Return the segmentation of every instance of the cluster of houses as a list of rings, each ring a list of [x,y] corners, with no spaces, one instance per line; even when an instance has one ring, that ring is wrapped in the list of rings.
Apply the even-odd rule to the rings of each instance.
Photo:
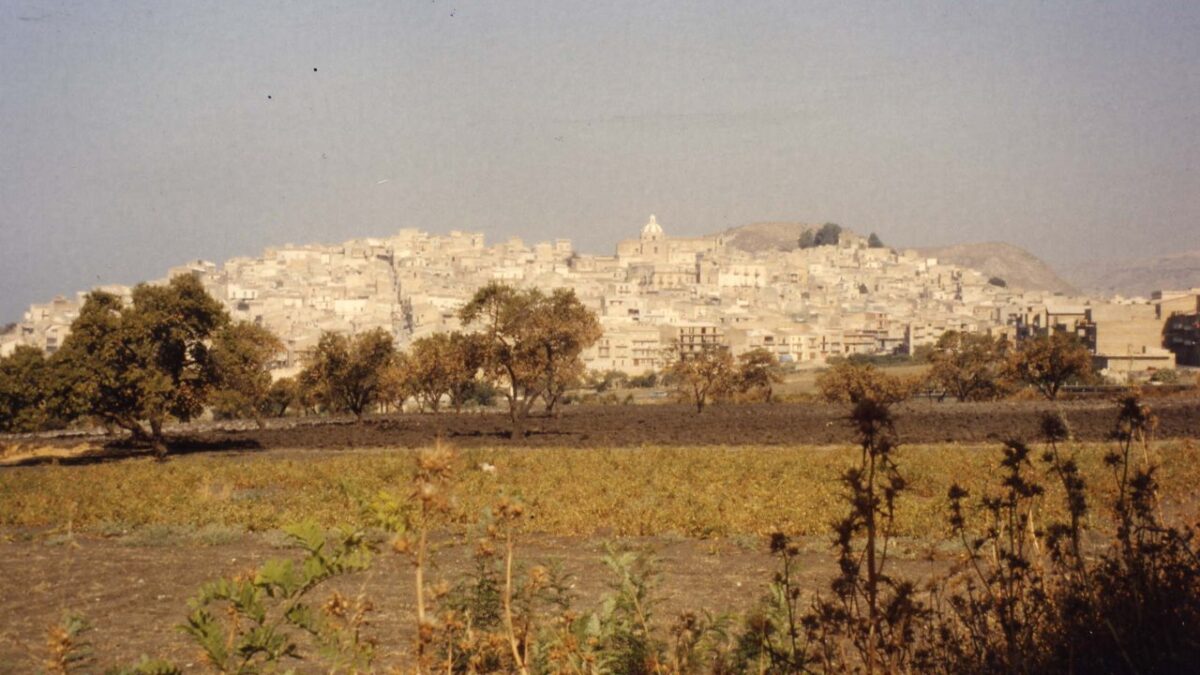
[[[760,347],[773,352],[784,365],[819,366],[838,356],[912,353],[949,330],[1002,334],[1017,340],[1055,329],[1076,332],[1092,347],[1098,366],[1112,375],[1134,376],[1182,365],[1198,365],[1197,341],[1200,289],[1158,293],[1150,299],[1094,299],[1011,287],[982,273],[910,252],[872,246],[863,238],[844,232],[838,244],[750,253],[733,246],[724,236],[670,237],[652,215],[637,237],[621,241],[612,256],[579,254],[565,238],[529,246],[517,238],[488,246],[482,233],[454,231],[442,236],[407,228],[390,237],[355,240],[338,245],[291,245],[268,249],[259,257],[230,259],[222,267],[202,260],[168,270],[167,279],[179,274],[193,275],[239,319],[261,324],[281,337],[287,348],[276,364],[279,375],[295,372],[323,331],[356,332],[380,327],[394,333],[399,347],[430,333],[461,329],[457,311],[481,286],[493,281],[547,290],[567,286],[599,316],[604,336],[583,355],[588,368],[638,374],[661,368],[671,349],[697,350],[720,343],[737,354]],[[0,356],[25,343],[53,353],[63,342],[86,294],[32,306],[15,328],[0,337]],[[128,287],[102,287],[127,297]]]

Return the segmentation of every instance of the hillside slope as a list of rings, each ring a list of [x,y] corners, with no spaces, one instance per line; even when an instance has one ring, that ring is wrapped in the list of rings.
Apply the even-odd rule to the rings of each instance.
[[[1031,290],[1045,290],[1070,294],[1078,291],[1042,261],[1021,247],[1001,242],[989,242],[917,249],[922,255],[938,258],[952,264],[974,269],[990,276],[1002,278],[1013,287]],[[818,229],[820,224],[793,222],[761,222],[728,229],[722,233],[731,247],[752,253],[774,249],[791,250],[796,248],[798,239],[804,231]],[[849,230],[843,230],[853,236],[865,236]]]
[[[804,231],[818,229],[821,224],[809,224],[797,222],[759,222],[728,229],[722,233],[728,244],[734,248],[751,253],[756,253],[769,250],[795,250],[799,238]]]
[[[1077,289],[1063,279],[1043,261],[1024,249],[1004,242],[986,242],[916,249],[923,255],[953,264],[977,270],[987,275],[1003,279],[1012,287],[1028,290],[1043,290],[1067,294],[1078,293]]]
[[[1072,266],[1063,272],[1072,282],[1089,292],[1104,295],[1119,294],[1127,296],[1147,296],[1154,291],[1166,289],[1185,289],[1200,287],[1200,249],[1148,258],[1119,260],[1096,261]]]

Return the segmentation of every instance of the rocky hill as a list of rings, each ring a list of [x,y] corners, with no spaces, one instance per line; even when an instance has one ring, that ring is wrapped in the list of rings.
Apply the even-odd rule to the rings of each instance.
[[[921,254],[964,267],[975,269],[989,276],[999,277],[1015,288],[1076,294],[1077,289],[1057,275],[1055,271],[1034,255],[1015,245],[999,242],[989,242],[917,249]],[[798,239],[804,232],[817,230],[821,225],[796,222],[761,222],[728,229],[722,233],[731,247],[753,253],[774,249],[791,250],[796,248]],[[847,236],[867,236],[860,233],[844,230]]]
[[[797,248],[798,239],[804,231],[818,229],[821,224],[810,224],[795,222],[761,222],[730,228],[722,233],[729,245],[737,249],[752,253],[756,253],[769,250],[792,250]]]
[[[977,270],[989,276],[1002,278],[1012,287],[1029,290],[1043,290],[1067,294],[1077,293],[1078,289],[1063,279],[1042,260],[1020,247],[1002,242],[986,242],[916,249],[922,254],[953,264]]]
[[[1064,275],[1081,288],[1089,292],[1102,295],[1148,296],[1152,291],[1167,289],[1185,289],[1200,287],[1200,248],[1151,258],[1097,261],[1072,266],[1064,270]]]

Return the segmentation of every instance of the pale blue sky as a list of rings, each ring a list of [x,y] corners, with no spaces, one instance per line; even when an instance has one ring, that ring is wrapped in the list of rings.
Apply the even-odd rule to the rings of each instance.
[[[0,15],[0,321],[17,319],[27,304],[103,282],[130,282],[159,276],[173,263],[256,254],[265,246],[387,234],[402,227],[483,230],[490,239],[571,237],[581,250],[606,253],[655,212],[669,233],[694,234],[759,220],[834,221],[902,246],[1004,239],[1055,262],[1200,248],[1200,2],[547,2],[214,0],[48,2],[3,0]]]

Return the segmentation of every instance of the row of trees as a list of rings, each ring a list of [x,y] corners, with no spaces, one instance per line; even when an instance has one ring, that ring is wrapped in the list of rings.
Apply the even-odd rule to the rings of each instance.
[[[841,226],[835,223],[826,223],[819,228],[815,229],[806,229],[799,237],[797,243],[798,248],[803,249],[825,246],[835,246],[840,242],[842,231]],[[868,235],[868,248],[883,248],[884,244],[877,234],[873,232]]]
[[[17,432],[62,427],[81,417],[129,431],[134,438],[164,453],[163,427],[168,418],[188,422],[209,406],[217,416],[262,418],[282,414],[293,405],[361,416],[378,406],[402,406],[410,397],[435,412],[445,399],[457,410],[470,399],[486,398],[497,384],[507,400],[515,435],[523,435],[525,419],[540,400],[550,412],[584,372],[580,353],[601,336],[598,320],[569,290],[521,290],[495,283],[481,288],[460,312],[461,321],[475,331],[436,334],[416,340],[406,354],[398,351],[390,334],[380,328],[352,336],[329,332],[322,335],[298,378],[273,381],[268,367],[285,348],[278,338],[259,325],[234,321],[193,277],[179,276],[162,286],[138,285],[129,304],[104,291],[89,294],[62,348],[48,358],[35,348],[22,347],[0,362],[0,431]]]
[[[678,394],[696,407],[697,413],[701,413],[710,402],[737,396],[755,396],[766,402],[772,401],[774,385],[782,381],[777,357],[765,349],[756,349],[742,354],[735,360],[728,348],[716,347],[693,353],[676,351],[671,357],[670,362],[664,372],[664,382],[673,386]]]
[[[553,414],[567,391],[584,380],[581,353],[602,335],[597,318],[567,289],[548,293],[494,283],[479,289],[459,313],[467,332],[439,333],[414,341],[406,354],[398,351],[390,334],[381,329],[354,335],[324,333],[298,378],[272,381],[268,366],[285,349],[277,337],[258,325],[234,321],[193,277],[180,276],[163,286],[138,285],[129,304],[106,292],[90,293],[62,348],[49,358],[34,348],[22,347],[0,362],[0,431],[26,431],[59,427],[84,416],[130,432],[134,438],[164,451],[162,428],[167,419],[191,420],[209,406],[219,417],[262,418],[282,415],[292,406],[361,416],[378,407],[402,407],[409,398],[435,413],[445,400],[457,411],[470,400],[487,401],[499,389],[507,403],[514,436],[523,435],[527,419],[538,403]],[[1056,334],[1030,340],[1015,350],[1001,338],[949,331],[930,352],[929,385],[962,400],[990,400],[1007,394],[1023,381],[1053,400],[1064,384],[1090,376],[1090,355],[1074,336]],[[714,400],[736,397],[772,398],[774,385],[782,380],[774,355],[758,349],[734,358],[726,347],[693,352],[674,351],[661,378],[700,411]],[[845,389],[856,375],[835,369],[823,379],[825,390]]]
[[[169,418],[187,421],[201,413],[216,390],[227,407],[247,407],[270,389],[269,363],[283,348],[279,340],[265,329],[250,323],[232,322],[226,310],[191,276],[178,276],[164,286],[140,285],[133,290],[130,304],[103,290],[89,294],[62,347],[47,359],[37,348],[21,347],[0,363],[0,431],[24,431],[60,427],[84,416],[108,426],[128,430],[137,441],[149,442],[159,453],[166,452],[161,429]]]
[[[890,374],[871,365],[848,362],[841,363],[822,374],[816,382],[822,397],[829,401],[856,403],[867,399],[894,403],[909,398],[922,390],[955,397],[958,401],[983,401],[996,400],[1012,394],[1023,386],[1031,387],[1049,400],[1056,400],[1065,385],[1093,380],[1090,352],[1077,337],[1062,332],[1031,338],[1014,347],[1004,338],[980,334],[951,331],[944,334],[926,356],[930,364],[928,374],[918,377],[907,377]]]
[[[1057,332],[1031,338],[1014,347],[1002,336],[995,337],[984,334],[950,331],[942,335],[929,354],[930,365],[929,384],[962,401],[994,400],[1010,394],[1022,385],[1031,386],[1048,399],[1056,400],[1064,386],[1076,382],[1086,382],[1094,378],[1091,353],[1080,339],[1073,334]]]
[[[410,397],[435,413],[446,399],[456,411],[469,401],[490,395],[496,385],[506,401],[515,437],[522,435],[529,414],[539,402],[552,414],[568,388],[580,381],[584,371],[581,352],[600,338],[601,329],[595,314],[581,304],[572,290],[560,289],[548,294],[536,289],[518,289],[495,282],[480,289],[460,311],[460,321],[474,332],[439,333],[415,340],[406,354],[396,350],[390,335],[381,329],[351,336],[333,333],[324,334],[298,379],[298,389],[306,404],[336,412],[348,412],[360,417],[377,405],[401,407]]]
[[[830,401],[855,403],[868,398],[894,403],[911,397],[922,390],[930,390],[965,401],[995,400],[1011,394],[1023,385],[1030,386],[1050,400],[1056,399],[1064,386],[1074,382],[1086,382],[1093,378],[1090,352],[1078,338],[1069,334],[1058,333],[1031,338],[1015,349],[1002,337],[951,331],[944,334],[924,357],[932,364],[926,376],[908,377],[892,375],[871,365],[849,361],[838,363],[818,377],[817,386],[823,398]],[[663,373],[663,382],[674,387],[678,395],[694,404],[698,413],[713,401],[761,393],[759,400],[771,401],[774,385],[782,381],[779,364],[773,354],[760,348],[743,354],[735,361],[728,349],[719,347],[696,353],[676,353]]]

